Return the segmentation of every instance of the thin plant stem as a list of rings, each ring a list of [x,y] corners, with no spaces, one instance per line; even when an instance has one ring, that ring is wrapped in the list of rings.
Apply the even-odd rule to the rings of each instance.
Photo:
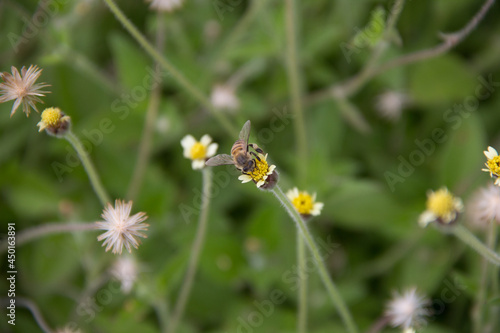
[[[307,276],[305,272],[306,266],[306,250],[305,243],[300,231],[297,229],[297,249],[298,271],[299,284],[298,287],[298,323],[297,325],[299,333],[307,333],[307,323],[308,309],[307,305],[308,297],[308,281]]]
[[[97,230],[94,223],[65,224],[58,223],[48,223],[20,231],[16,236],[16,245],[19,246],[27,243],[33,240],[45,237],[46,236],[60,233],[75,232]],[[0,254],[4,253],[7,249],[7,242],[3,241],[0,245]]]
[[[500,294],[499,292],[500,288],[499,270],[500,266],[495,266],[490,268],[491,272],[490,271],[491,287],[491,293],[492,299],[496,299],[500,298]],[[496,332],[499,325],[498,319],[500,314],[500,307],[498,304],[499,303],[490,305],[490,319],[487,325],[492,332]],[[493,220],[493,224],[491,232],[492,234],[492,240],[490,248],[494,249],[497,248],[498,230],[498,222]]]
[[[335,95],[342,96],[348,96],[353,92],[359,90],[360,86],[368,79],[369,79],[371,74],[377,67],[377,63],[389,44],[390,39],[393,33],[393,30],[402,10],[404,6],[405,0],[397,0],[394,4],[390,12],[385,29],[384,34],[380,42],[377,43],[369,59],[366,63],[361,71],[351,79],[341,86],[335,91]]]
[[[321,256],[317,246],[314,241],[305,223],[300,215],[286,196],[280,187],[277,184],[271,191],[285,208],[289,215],[296,223],[298,228],[301,232],[302,236],[310,250],[315,260],[314,261],[319,272],[322,281],[325,286],[333,304],[337,309],[346,327],[348,332],[353,333],[358,332],[357,328],[349,311],[346,305],[334,283],[329,274]]]
[[[92,186],[100,201],[103,206],[104,206],[111,201],[107,192],[103,186],[98,174],[91,161],[81,142],[75,134],[70,130],[63,137],[69,142],[70,142],[73,147],[77,153],[87,173]]]
[[[297,138],[297,157],[298,179],[305,179],[306,175],[307,147],[306,135],[301,88],[301,77],[299,68],[297,46],[297,34],[296,30],[297,24],[296,15],[296,0],[286,0],[285,5],[287,50],[286,49],[287,58],[286,56],[287,71],[290,83],[291,98],[292,102],[292,107],[295,117],[294,121],[295,129],[295,134]]]
[[[160,54],[123,13],[113,0],[104,0],[104,1],[118,20],[136,41],[143,47],[145,51],[169,73],[178,83],[182,88],[201,104],[209,110],[215,118],[230,135],[237,136],[238,132],[237,130],[224,114],[215,109],[208,98],[171,63],[164,57]]]
[[[477,295],[476,304],[474,305],[472,317],[473,321],[473,333],[481,333],[484,316],[483,317],[484,309],[484,305],[485,301],[488,282],[488,262],[484,257],[481,263],[480,274],[479,289]],[[490,227],[487,233],[487,245],[490,249],[494,250],[494,245],[496,241],[496,221],[492,220],[490,223]]]
[[[481,262],[481,270],[479,280],[479,289],[477,293],[476,299],[476,303],[472,309],[472,321],[474,329],[473,330],[474,333],[481,333],[481,328],[483,319],[484,303],[484,299],[485,299],[488,280],[487,278],[488,274],[488,261],[485,257]],[[495,221],[490,221],[490,229],[488,230],[487,241],[486,241],[489,248],[491,249],[491,240],[492,236],[491,229],[495,226]]]
[[[123,87],[117,82],[115,82],[106,76],[103,72],[96,64],[89,60],[86,56],[67,46],[63,46],[59,49],[65,63],[72,67],[77,71],[86,76],[94,80],[95,82],[108,91],[116,95],[120,95],[123,91]]]
[[[486,14],[493,5],[496,0],[486,0],[480,9],[462,29],[453,33],[446,34],[442,34],[443,42],[437,46],[431,48],[418,51],[408,54],[387,62],[374,71],[370,77],[378,75],[396,67],[424,60],[438,56],[445,53],[460,43],[473,31],[482,20]]]
[[[386,316],[382,316],[365,332],[368,333],[377,333],[381,331],[388,325],[390,321],[390,317]]]
[[[29,299],[22,297],[16,297],[16,301],[18,305],[19,306],[27,308],[32,314],[36,322],[40,328],[44,333],[51,333],[53,332],[48,325],[42,315],[38,307],[34,302]]]
[[[225,51],[229,49],[234,43],[236,43],[243,33],[248,32],[250,23],[252,22],[257,15],[260,9],[268,0],[261,0],[257,1],[252,1],[242,17],[234,29],[232,29],[229,35],[223,42],[221,46],[217,48],[213,57],[212,63],[215,63],[215,61],[220,59],[220,55],[223,55]]]
[[[296,0],[286,0],[285,4],[286,42],[287,50],[286,55],[287,72],[289,79],[292,104],[292,109],[295,116],[294,121],[295,130],[298,149],[297,158],[297,177],[301,182],[305,182],[307,174],[307,167],[306,163],[307,159],[307,138],[304,117],[301,83],[301,75],[299,65],[297,46],[297,28],[299,24],[297,21],[297,4]],[[308,280],[305,272],[306,250],[303,238],[299,229],[297,229],[297,262],[299,275],[298,298],[298,320],[297,327],[299,333],[305,333],[307,330],[307,325],[308,309],[307,305],[308,295]]]
[[[477,252],[484,258],[495,265],[500,267],[500,256],[494,252],[486,246],[471,233],[471,232],[461,225],[450,227],[452,235],[453,234],[462,241],[471,247]]]
[[[207,227],[209,206],[211,194],[212,178],[212,168],[207,167],[202,170],[203,178],[202,200],[199,219],[195,239],[192,245],[189,261],[184,281],[181,287],[177,301],[175,305],[171,319],[167,327],[167,332],[171,333],[175,332],[182,317],[188,300],[198,265],[199,259],[206,235]]]
[[[160,332],[166,332],[167,330],[167,324],[170,320],[169,307],[167,301],[164,297],[161,297],[155,301],[153,305],[156,315],[157,316],[160,328]]]
[[[368,70],[357,75],[339,84],[336,84],[324,90],[312,94],[308,99],[309,103],[314,103],[320,100],[337,96],[349,97],[357,93],[361,87],[365,85],[371,79],[392,69],[402,66],[432,58],[442,55],[462,42],[477,26],[483,19],[496,0],[486,0],[478,11],[467,23],[462,29],[453,33],[445,34],[441,35],[443,42],[437,46],[413,52],[388,61],[376,67],[372,67]]]
[[[161,96],[161,85],[160,70],[157,61],[156,63],[153,80],[156,84],[153,88],[151,94],[148,107],[146,114],[144,126],[136,162],[133,174],[127,193],[127,198],[134,200],[138,193],[142,184],[145,172],[150,159],[154,130],[154,125],[157,118]],[[158,13],[157,17],[158,23],[156,38],[156,47],[159,51],[163,50],[165,42],[165,18],[163,13]]]

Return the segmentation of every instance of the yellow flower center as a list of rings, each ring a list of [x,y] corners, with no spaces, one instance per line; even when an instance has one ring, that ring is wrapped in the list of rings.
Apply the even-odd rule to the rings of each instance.
[[[492,173],[496,175],[500,175],[500,156],[494,156],[493,158],[488,160],[486,165],[490,171]]]
[[[48,127],[54,127],[58,125],[62,117],[62,114],[59,108],[48,108],[43,111],[41,117],[41,121]]]
[[[204,159],[206,156],[206,148],[202,143],[198,142],[196,142],[192,147],[190,152],[191,156],[191,159],[195,160],[198,159]]]
[[[267,176],[269,169],[268,163],[262,155],[260,155],[260,160],[258,159],[254,159],[255,162],[255,166],[253,170],[249,175],[255,182],[259,182],[260,180],[264,180],[264,177]]]
[[[300,214],[305,215],[310,215],[314,205],[312,197],[306,192],[299,192],[299,195],[295,198],[294,198],[292,202],[295,207]]]
[[[437,217],[444,218],[454,210],[454,196],[445,189],[441,189],[432,193],[429,197],[427,201],[427,209],[434,213]]]

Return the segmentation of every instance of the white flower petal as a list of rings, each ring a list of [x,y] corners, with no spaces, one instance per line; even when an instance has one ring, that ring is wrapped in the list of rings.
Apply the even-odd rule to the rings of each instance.
[[[257,182],[256,186],[259,188],[263,185],[265,184],[265,180],[261,180]]]
[[[190,152],[195,143],[197,142],[195,138],[191,135],[186,135],[181,141],[181,145],[184,149],[183,153],[184,157],[189,158],[190,158]]]
[[[298,197],[298,190],[295,186],[293,189],[288,190],[286,194],[289,200],[292,201],[297,197]]]
[[[252,181],[252,177],[248,175],[241,175],[237,178],[243,182],[241,183],[246,183]]]
[[[425,210],[420,216],[418,222],[420,226],[424,228],[425,227],[430,223],[435,221],[437,218],[433,212]]]
[[[492,159],[496,156],[498,156],[498,152],[493,147],[489,146],[487,151],[484,151],[485,156],[489,159],[488,160]]]
[[[212,138],[207,134],[206,134],[204,135],[203,135],[200,141],[201,145],[202,144],[206,147],[212,142]]]
[[[197,159],[192,161],[192,168],[195,170],[203,169],[205,166],[205,160],[203,159]]]
[[[322,208],[323,210],[324,205],[323,203],[317,202],[318,203],[314,203],[313,208],[311,211],[311,215],[316,216],[320,215]]]
[[[206,152],[206,158],[214,156],[216,153],[218,148],[218,144],[217,143],[213,143],[209,145]]]

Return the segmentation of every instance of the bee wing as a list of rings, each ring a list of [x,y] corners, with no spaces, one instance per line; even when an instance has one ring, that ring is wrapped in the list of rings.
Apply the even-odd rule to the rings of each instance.
[[[234,164],[233,158],[229,155],[225,154],[219,154],[207,160],[205,164],[208,166],[216,166],[223,165]]]
[[[243,126],[241,131],[240,132],[239,136],[239,140],[243,140],[246,144],[248,144],[249,134],[250,136],[251,123],[249,119]]]

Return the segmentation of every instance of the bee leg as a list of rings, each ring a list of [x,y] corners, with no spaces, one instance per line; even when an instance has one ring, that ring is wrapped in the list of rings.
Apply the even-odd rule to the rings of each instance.
[[[254,157],[255,155],[255,158],[259,161],[261,161],[260,157],[254,152],[250,152],[250,155],[251,153]]]
[[[254,149],[257,153],[263,154],[265,152],[259,147],[258,146],[258,145],[254,143],[250,143],[247,145]]]

